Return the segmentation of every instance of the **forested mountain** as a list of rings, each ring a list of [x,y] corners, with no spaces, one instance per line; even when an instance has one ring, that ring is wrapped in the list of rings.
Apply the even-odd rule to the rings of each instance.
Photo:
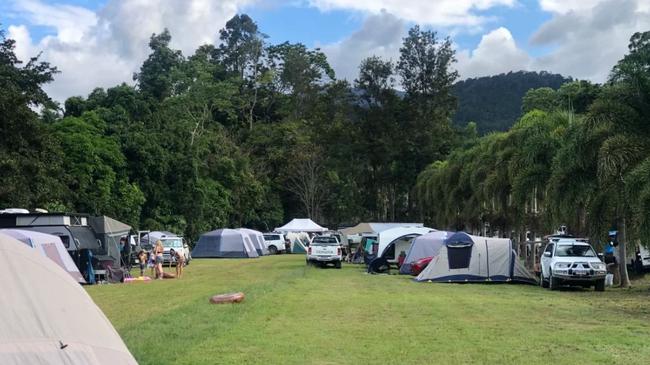
[[[528,90],[545,87],[557,89],[563,84],[572,80],[561,75],[544,72],[534,72],[518,71],[505,74],[463,80],[454,84],[452,93],[458,98],[458,107],[453,119],[454,124],[462,128],[472,121],[476,123],[480,135],[493,131],[504,131],[511,127],[521,115],[522,99]]]

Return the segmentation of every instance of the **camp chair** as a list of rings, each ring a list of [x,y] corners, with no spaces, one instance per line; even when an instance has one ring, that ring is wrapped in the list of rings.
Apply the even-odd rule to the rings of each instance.
[[[110,283],[114,283],[123,282],[125,277],[130,277],[130,274],[125,269],[119,268],[113,268],[113,261],[109,260],[104,260],[100,262],[101,267],[105,270],[106,274],[106,280]]]

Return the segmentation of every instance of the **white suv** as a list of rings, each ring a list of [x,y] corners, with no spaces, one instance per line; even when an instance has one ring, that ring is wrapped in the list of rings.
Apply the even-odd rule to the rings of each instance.
[[[264,240],[268,250],[271,255],[277,254],[285,251],[285,238],[283,234],[279,233],[263,233]]]
[[[318,263],[325,265],[332,262],[337,269],[341,269],[342,253],[342,249],[338,239],[334,236],[315,236],[311,242],[307,250],[306,262],[308,265]]]
[[[586,287],[594,286],[596,291],[604,291],[605,286],[606,266],[597,256],[590,244],[584,240],[569,238],[562,238],[549,242],[541,258],[541,271],[540,286],[554,290],[563,285],[574,285]]]

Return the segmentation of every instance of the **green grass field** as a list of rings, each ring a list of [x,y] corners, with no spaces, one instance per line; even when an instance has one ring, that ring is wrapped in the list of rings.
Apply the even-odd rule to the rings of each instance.
[[[650,358],[650,281],[637,282],[633,290],[608,289],[603,293],[579,289],[551,292],[534,286],[514,285],[449,284],[415,283],[406,276],[365,274],[359,265],[344,265],[343,269],[307,267],[302,255],[284,255],[248,260],[194,260],[187,268],[183,279],[119,285],[100,285],[86,288],[114,325],[140,364],[467,364],[647,364]],[[242,290],[247,297],[242,304],[212,305],[207,302],[211,295]]]

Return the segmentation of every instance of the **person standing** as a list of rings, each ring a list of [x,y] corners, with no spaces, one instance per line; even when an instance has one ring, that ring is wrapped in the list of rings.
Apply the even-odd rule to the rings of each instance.
[[[161,241],[160,240],[156,241],[156,242],[154,251],[155,255],[155,257],[156,279],[163,279],[163,256],[164,248]]]
[[[183,250],[179,250],[175,252],[176,266],[176,278],[179,279],[182,277],[183,271],[185,264],[185,257],[184,252]]]
[[[608,273],[613,274],[613,285],[616,286],[620,285],[620,275],[619,266],[620,260],[617,256],[617,250],[615,249],[618,245],[617,238],[617,231],[609,231],[609,241],[605,247],[605,254],[604,259]]]
[[[144,250],[140,250],[140,251],[138,254],[138,259],[140,271],[140,275],[141,277],[144,276],[145,264],[146,266],[147,259],[147,255],[145,251]]]

